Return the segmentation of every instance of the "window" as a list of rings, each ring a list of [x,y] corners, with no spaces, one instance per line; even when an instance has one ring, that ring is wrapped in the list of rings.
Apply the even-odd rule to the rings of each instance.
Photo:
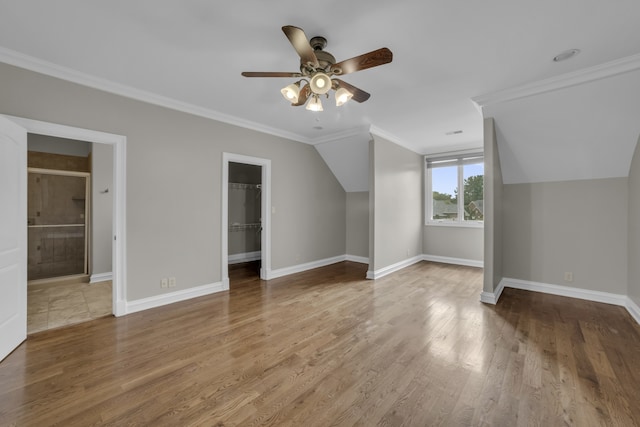
[[[481,226],[484,219],[484,166],[482,153],[470,155],[435,158],[425,158],[426,168],[426,202],[425,211],[427,224]]]

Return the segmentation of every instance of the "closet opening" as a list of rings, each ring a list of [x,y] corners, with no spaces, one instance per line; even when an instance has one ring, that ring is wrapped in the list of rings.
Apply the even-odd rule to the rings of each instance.
[[[228,175],[228,252],[229,277],[234,284],[240,284],[243,278],[254,278],[260,276],[262,256],[262,166],[235,162],[229,162]]]

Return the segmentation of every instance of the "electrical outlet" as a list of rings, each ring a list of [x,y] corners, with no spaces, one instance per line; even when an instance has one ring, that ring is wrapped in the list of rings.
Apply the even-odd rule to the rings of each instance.
[[[573,273],[571,272],[565,272],[564,275],[564,280],[567,282],[572,282],[573,280]]]
[[[162,278],[160,284],[161,288],[168,288],[168,279],[166,278]]]
[[[168,282],[168,286],[171,288],[176,287],[176,278],[174,277],[169,277]]]

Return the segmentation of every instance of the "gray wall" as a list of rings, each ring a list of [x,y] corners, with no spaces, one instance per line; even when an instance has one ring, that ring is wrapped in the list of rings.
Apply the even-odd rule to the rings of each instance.
[[[428,226],[423,227],[423,253],[427,255],[461,259],[473,261],[483,261],[484,257],[484,233],[483,228],[462,227],[448,226]]]
[[[272,216],[272,268],[277,269],[345,254],[346,210],[345,193],[314,147],[274,136],[144,103],[0,63],[0,113],[118,134],[127,136],[127,301],[161,294],[160,277],[177,277],[177,290],[221,281],[221,182],[222,152],[228,152],[272,159],[272,205],[277,210]]]
[[[640,305],[640,206],[640,140],[639,138],[632,160],[628,181],[628,280],[628,296],[638,305]]]
[[[95,143],[92,146],[92,173],[91,180],[92,186],[91,256],[91,274],[112,273],[112,248],[113,198],[113,146]]]
[[[611,178],[605,179],[504,185],[503,203],[504,211],[504,277],[620,294],[627,294],[627,270],[628,178]],[[564,272],[573,272],[574,282],[564,282]]]
[[[374,252],[373,263],[369,270],[375,271],[416,256],[422,254],[423,202],[423,157],[415,153],[373,134],[374,139],[371,148],[373,155],[373,163],[370,167],[374,172],[372,185],[375,191],[369,193],[373,199],[374,213],[373,248]]]
[[[347,214],[346,221],[346,253],[350,255],[368,258],[369,254],[369,192],[348,192],[346,195],[346,210]]]
[[[502,172],[497,142],[495,124],[493,118],[485,118],[483,123],[484,129],[484,159],[485,165],[484,188],[484,273],[483,288],[485,292],[493,293],[503,277],[503,268],[507,262],[504,256],[505,251],[504,244],[504,235],[508,234],[504,229],[504,222],[507,215],[503,207],[503,185]]]

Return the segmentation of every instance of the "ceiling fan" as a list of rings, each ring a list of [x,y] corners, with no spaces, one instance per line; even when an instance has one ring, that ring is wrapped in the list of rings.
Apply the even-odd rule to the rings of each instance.
[[[306,109],[314,111],[322,111],[320,96],[324,95],[328,97],[329,90],[335,90],[336,105],[341,106],[352,98],[359,103],[369,100],[370,94],[342,80],[334,77],[374,67],[392,62],[392,52],[387,48],[383,48],[349,59],[337,63],[333,55],[324,50],[328,41],[323,37],[317,36],[309,40],[302,29],[294,26],[283,26],[283,31],[300,57],[300,72],[241,72],[244,77],[288,77],[301,79],[283,88],[281,92],[285,99],[291,102],[293,106],[301,106],[308,102]]]

